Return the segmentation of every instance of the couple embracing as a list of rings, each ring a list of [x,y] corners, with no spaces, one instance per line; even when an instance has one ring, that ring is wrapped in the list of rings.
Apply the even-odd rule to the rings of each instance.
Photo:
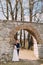
[[[19,54],[20,44],[17,39],[16,42],[14,45],[13,56],[12,61],[19,61]]]

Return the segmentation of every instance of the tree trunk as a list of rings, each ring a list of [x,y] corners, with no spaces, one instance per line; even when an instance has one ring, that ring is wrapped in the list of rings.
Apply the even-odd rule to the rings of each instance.
[[[43,12],[43,0],[41,0],[42,5],[41,10],[42,14]]]
[[[15,20],[17,20],[17,14],[18,10],[17,5],[18,7],[18,1],[16,0],[16,9]]]
[[[25,29],[24,31],[24,49],[25,47]]]
[[[32,11],[33,13],[33,9],[34,3],[33,5],[34,1],[35,0],[29,0],[29,6],[30,18],[30,22],[32,22],[32,13],[33,15]]]
[[[28,50],[29,48],[29,41],[30,33],[28,31]]]
[[[23,19],[23,9],[22,4],[22,0],[20,0],[21,12],[21,22]],[[22,29],[20,32],[20,41],[22,47]]]
[[[32,12],[30,8],[30,22],[32,22]]]
[[[20,30],[20,42],[22,48],[22,30]]]
[[[7,20],[9,20],[9,16],[8,5],[8,1],[6,0],[6,4],[7,10],[6,8],[7,12]]]
[[[12,6],[10,0],[9,0],[10,10],[11,10],[10,15],[11,13],[12,20],[14,20],[14,13],[12,9]]]

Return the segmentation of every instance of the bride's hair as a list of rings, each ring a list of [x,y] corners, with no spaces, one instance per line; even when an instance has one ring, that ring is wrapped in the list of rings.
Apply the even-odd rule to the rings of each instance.
[[[13,45],[16,46],[16,44]]]
[[[13,47],[14,49],[16,46],[16,44],[14,44]]]

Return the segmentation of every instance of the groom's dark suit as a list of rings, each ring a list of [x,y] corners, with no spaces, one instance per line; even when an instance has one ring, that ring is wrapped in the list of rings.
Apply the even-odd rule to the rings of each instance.
[[[20,43],[18,43],[16,44],[17,50],[18,55],[19,55]]]

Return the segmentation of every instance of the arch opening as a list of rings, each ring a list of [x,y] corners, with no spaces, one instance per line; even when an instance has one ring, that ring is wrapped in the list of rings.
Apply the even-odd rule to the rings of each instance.
[[[41,40],[40,35],[36,29],[35,30],[34,26],[30,25],[23,24],[25,25],[20,25],[12,29],[9,36],[10,36],[11,40],[10,38],[10,41],[14,40],[14,36],[16,33],[17,32],[20,30],[25,30],[29,32],[32,36],[34,36],[37,41],[37,43],[41,43]]]
[[[35,46],[34,46],[34,44],[36,44],[37,45],[37,39],[27,30],[26,29],[23,29],[23,30],[26,30],[27,32],[29,32],[32,37],[35,39],[35,41],[33,40],[34,41],[33,47],[32,47],[33,49],[30,49],[28,50],[28,48],[26,48],[27,45],[27,42],[25,43],[25,48],[22,47],[20,50],[19,57],[20,59],[25,60],[27,59],[27,60],[29,59],[29,60],[33,60],[34,59],[34,60],[37,59],[37,57],[34,57],[35,56],[35,50],[34,49]],[[29,58],[29,56],[28,56],[31,51],[32,54],[30,54],[31,59]],[[25,54],[26,54],[26,56],[28,56],[28,58],[27,57],[25,57]],[[31,56],[33,55],[33,59],[32,58]],[[26,51],[28,54],[26,54]],[[17,32],[15,33],[16,34]],[[25,53],[24,52],[25,51]],[[14,49],[13,49],[14,50]],[[29,51],[30,50],[30,51]],[[38,52],[37,53],[38,53]],[[24,57],[23,57],[24,56]]]
[[[40,43],[41,41],[40,35],[39,34],[37,30],[35,30],[37,29],[33,27],[35,26],[29,25],[23,24],[25,25],[20,25],[12,29],[10,33],[10,43],[11,43],[16,40],[14,40],[14,35],[20,30],[26,30],[27,31],[36,39],[37,43]]]
[[[35,42],[37,44],[37,39],[29,31],[25,30],[23,28],[22,33],[21,33],[22,35],[21,35],[21,42],[20,42],[20,32],[21,30],[17,32],[18,33],[16,38],[16,34],[14,36],[15,39],[19,40],[20,43],[22,43],[22,45],[25,44],[25,46],[27,46],[27,49],[28,49],[29,43],[31,46],[34,46]],[[34,41],[34,38],[36,41]],[[22,49],[24,46],[23,46]],[[25,34],[25,36],[24,35]],[[26,37],[24,38],[24,37]],[[26,47],[25,48],[26,49]]]

